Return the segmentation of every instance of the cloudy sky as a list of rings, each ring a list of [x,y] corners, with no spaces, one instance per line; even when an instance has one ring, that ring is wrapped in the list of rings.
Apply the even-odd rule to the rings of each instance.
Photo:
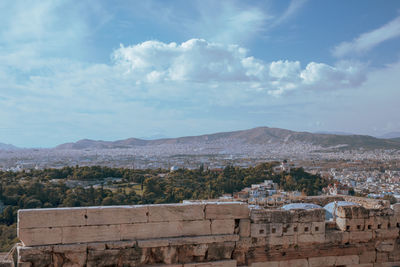
[[[400,131],[400,1],[362,0],[320,1],[316,0],[268,1],[189,1],[185,0],[133,1],[30,1],[2,0],[0,4],[0,142],[25,147],[47,147],[84,138],[110,140],[138,137],[152,138],[185,136],[266,126],[305,131],[335,131],[374,135]]]

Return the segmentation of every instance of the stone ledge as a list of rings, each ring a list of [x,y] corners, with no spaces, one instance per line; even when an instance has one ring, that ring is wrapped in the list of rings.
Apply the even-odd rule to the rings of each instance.
[[[239,235],[213,235],[211,236],[207,236],[187,237],[165,238],[145,240],[138,240],[138,246],[142,248],[164,247],[165,246],[176,246],[180,245],[199,244],[217,243],[228,242],[235,242],[239,240]]]

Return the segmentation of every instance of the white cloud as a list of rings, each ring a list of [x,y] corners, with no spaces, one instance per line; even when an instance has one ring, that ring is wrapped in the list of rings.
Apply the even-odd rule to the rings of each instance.
[[[315,89],[335,89],[359,86],[364,79],[362,66],[353,62],[341,62],[334,66],[330,66],[326,64],[311,62],[302,71],[300,61],[281,60],[268,63],[247,55],[247,50],[236,45],[226,45],[219,43],[212,43],[202,39],[191,39],[181,44],[171,43],[167,44],[157,41],[150,41],[131,46],[122,46],[113,53],[115,64],[131,77],[145,83],[179,82],[198,83],[206,84],[211,83],[218,83],[221,87],[233,82],[239,82],[248,90],[257,92],[265,91],[273,95],[279,95],[292,90]]]
[[[342,57],[354,55],[354,54],[359,55],[364,53],[368,51],[377,46],[383,42],[396,38],[400,36],[400,16],[379,28],[369,32],[361,34],[361,35],[350,42],[344,42],[336,46],[332,51],[334,56],[338,57]]]

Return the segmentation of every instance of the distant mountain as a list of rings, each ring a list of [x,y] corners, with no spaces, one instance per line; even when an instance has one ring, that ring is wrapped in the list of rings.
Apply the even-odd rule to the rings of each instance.
[[[378,137],[380,138],[387,139],[400,138],[400,132],[389,132],[391,133],[387,133],[381,136]]]
[[[72,143],[68,143],[57,146],[56,149],[101,149],[124,148],[129,148],[143,146],[176,145],[180,144],[187,145],[191,145],[200,147],[204,144],[219,144],[234,143],[258,145],[267,144],[283,144],[300,143],[320,146],[326,148],[333,147],[331,148],[339,147],[342,149],[355,149],[359,148],[370,149],[400,149],[400,140],[392,139],[381,139],[370,136],[362,135],[349,135],[327,134],[321,134],[305,132],[298,132],[277,128],[259,127],[254,129],[238,131],[226,132],[196,136],[191,136],[176,138],[170,138],[151,140],[147,140],[132,138],[115,141],[98,141],[85,139]]]
[[[325,134],[340,135],[355,135],[352,133],[345,132],[335,131],[319,131],[314,133],[319,134]]]
[[[14,150],[18,149],[17,147],[10,144],[0,143],[0,150]]]

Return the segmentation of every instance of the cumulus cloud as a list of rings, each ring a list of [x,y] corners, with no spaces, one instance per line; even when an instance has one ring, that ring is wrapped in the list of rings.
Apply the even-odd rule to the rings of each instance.
[[[400,36],[400,16],[379,28],[366,33],[361,34],[361,35],[350,42],[343,42],[335,47],[332,52],[334,56],[338,57],[342,57],[347,56],[354,54],[358,55],[366,52],[377,46],[383,42],[396,38]]]
[[[192,39],[180,44],[174,43],[165,43],[157,41],[149,41],[128,47],[122,46],[113,53],[114,63],[126,72],[125,73],[141,82],[148,83],[174,82],[215,83],[221,85],[225,83],[240,82],[249,90],[260,91],[265,91],[273,95],[280,95],[290,90],[303,89],[322,89],[326,88],[333,89],[357,86],[364,80],[362,65],[349,62],[341,62],[333,67],[323,63],[310,62],[303,70],[299,61],[280,60],[271,62],[266,62],[247,55],[249,51],[239,46],[208,42],[203,39]]]

